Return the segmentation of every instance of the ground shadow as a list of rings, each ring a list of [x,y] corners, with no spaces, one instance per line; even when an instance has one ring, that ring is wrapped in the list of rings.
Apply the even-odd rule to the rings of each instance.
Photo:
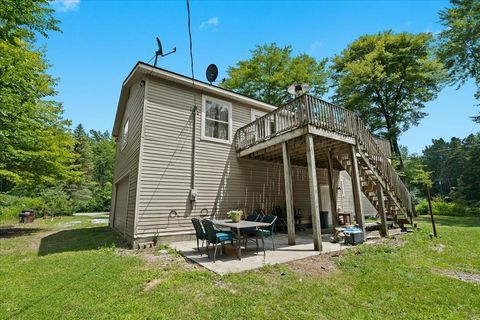
[[[5,238],[11,238],[29,235],[41,231],[41,229],[39,228],[31,228],[11,227],[1,227],[0,230],[0,239]]]
[[[125,248],[128,247],[127,243],[114,231],[105,226],[106,227],[83,228],[60,231],[42,238],[39,248],[38,256],[43,256],[56,253],[81,251],[96,250],[103,247],[112,247],[112,246]]]

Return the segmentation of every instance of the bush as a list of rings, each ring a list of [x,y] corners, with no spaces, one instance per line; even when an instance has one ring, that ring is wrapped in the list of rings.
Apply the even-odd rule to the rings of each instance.
[[[69,195],[60,187],[56,187],[44,190],[40,195],[43,200],[43,204],[38,210],[38,215],[43,216],[47,215],[50,216],[65,215],[69,215],[73,214],[74,210]]]
[[[478,206],[468,205],[467,203],[459,202],[446,202],[441,198],[434,198],[432,201],[432,207],[434,215],[457,216],[480,216],[480,209]],[[428,203],[426,199],[424,199],[416,206],[416,210],[419,215],[424,215],[429,214]]]
[[[13,219],[17,219],[19,213],[23,210],[32,209],[39,213],[39,209],[43,207],[44,203],[43,199],[39,197],[21,197],[10,195],[11,194],[0,193],[0,221],[4,221]]]
[[[50,216],[65,215],[71,215],[73,212],[73,207],[69,195],[60,187],[54,187],[43,191],[36,197],[29,197],[9,194],[7,193],[0,193],[0,221],[12,220],[18,218],[18,214],[23,210],[32,209],[35,211],[37,217],[41,217],[46,215]]]

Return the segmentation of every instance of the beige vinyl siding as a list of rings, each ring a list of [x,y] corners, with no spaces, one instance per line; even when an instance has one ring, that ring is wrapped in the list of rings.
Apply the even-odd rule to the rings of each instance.
[[[110,225],[114,227],[113,221],[116,210],[115,205],[117,202],[115,198],[116,194],[116,184],[126,176],[129,182],[128,187],[128,201],[119,201],[118,203],[127,205],[127,213],[125,230],[117,230],[124,235],[127,239],[132,240],[134,236],[135,211],[137,188],[137,181],[139,164],[140,144],[142,127],[142,123],[144,99],[144,89],[137,81],[130,89],[130,93],[125,112],[122,119],[121,130],[116,147],[116,152],[114,178],[114,183],[112,193],[112,202],[110,220]],[[124,149],[122,150],[121,142],[123,133],[124,125],[128,119],[129,123],[128,138]]]
[[[196,117],[196,188],[198,192],[197,202],[190,202],[189,195],[191,184],[192,160],[192,109],[194,102],[193,89],[172,84],[163,80],[150,78],[147,85],[144,131],[138,204],[136,238],[141,238],[189,235],[194,234],[190,218],[201,216],[202,209],[208,210],[208,217],[223,218],[228,210],[239,208],[251,212],[259,207],[269,213],[275,205],[285,206],[283,171],[282,165],[267,162],[238,159],[233,145],[201,140],[201,108],[202,96],[201,92],[196,92],[195,99],[199,107]],[[300,207],[306,216],[305,221],[309,220],[310,206],[306,168],[293,167],[293,185],[295,206]],[[212,97],[232,103],[232,135],[240,127],[251,122],[251,107],[214,96]],[[326,173],[319,169],[318,177],[319,183],[326,184]]]

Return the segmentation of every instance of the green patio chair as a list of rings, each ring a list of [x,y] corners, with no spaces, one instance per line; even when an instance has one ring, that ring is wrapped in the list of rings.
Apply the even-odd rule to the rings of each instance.
[[[217,247],[218,244],[221,244],[222,248],[222,254],[224,251],[224,246],[226,241],[232,242],[234,238],[233,233],[227,232],[223,232],[216,230],[212,221],[205,219],[202,222],[206,233],[207,247],[207,254],[210,259],[210,253],[209,249],[210,245],[214,246],[213,262],[215,262]]]
[[[270,226],[259,228],[257,231],[257,236],[261,236],[262,238],[266,238],[270,237],[272,240],[272,245],[274,252],[275,250],[275,243],[274,239],[275,225],[277,218],[277,216],[271,215],[267,215],[262,218],[261,222],[268,223],[269,225]],[[265,246],[263,249],[264,249],[265,252]]]

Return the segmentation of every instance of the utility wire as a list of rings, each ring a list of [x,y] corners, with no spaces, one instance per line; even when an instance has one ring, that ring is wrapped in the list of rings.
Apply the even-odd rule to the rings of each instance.
[[[188,24],[189,47],[190,57],[191,76],[192,80],[193,94],[193,101],[192,116],[193,120],[192,135],[192,166],[191,185],[192,193],[195,187],[196,155],[196,123],[197,107],[195,87],[194,64],[193,49],[193,45],[191,27],[191,17],[190,4],[189,0],[186,0]]]
[[[195,88],[194,75],[194,67],[193,50],[193,46],[191,28],[191,16],[189,0],[186,0],[187,9],[188,21],[188,27],[189,41],[190,61],[191,68],[192,84]]]

